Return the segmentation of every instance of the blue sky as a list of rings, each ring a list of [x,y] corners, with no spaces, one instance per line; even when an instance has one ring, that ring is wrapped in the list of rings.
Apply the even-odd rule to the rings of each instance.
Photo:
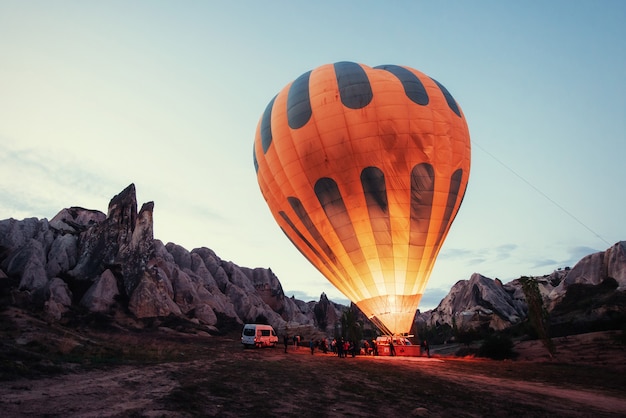
[[[456,2],[402,1],[232,2],[106,1],[0,1],[0,219],[51,218],[63,208],[75,205],[106,212],[109,200],[129,184],[136,183],[139,203],[154,201],[154,237],[189,249],[206,245],[224,259],[245,267],[269,267],[277,274],[287,295],[313,301],[323,292],[339,302],[344,297],[300,255],[276,225],[259,191],[252,161],[252,146],[257,122],[270,99],[289,82],[319,65],[347,60],[371,65],[394,64],[411,66],[438,80],[452,93],[466,115],[472,139],[472,170],[465,199],[435,266],[421,308],[433,308],[456,282],[476,272],[507,282],[522,275],[541,275],[576,263],[581,257],[626,239],[624,173],[626,147],[626,1],[504,1]]]

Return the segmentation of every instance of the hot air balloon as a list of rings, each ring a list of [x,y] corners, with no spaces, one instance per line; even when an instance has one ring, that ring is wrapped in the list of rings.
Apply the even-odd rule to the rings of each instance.
[[[459,106],[443,85],[415,69],[396,65],[369,66],[351,62],[339,62],[321,66],[302,75],[282,89],[268,104],[257,125],[253,156],[259,186],[273,216],[288,238],[311,263],[386,334],[408,333],[437,256],[461,204],[468,182],[470,167],[470,138],[465,118]]]

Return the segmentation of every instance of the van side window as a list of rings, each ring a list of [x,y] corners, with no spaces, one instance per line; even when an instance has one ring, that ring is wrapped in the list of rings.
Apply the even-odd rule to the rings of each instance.
[[[267,337],[271,336],[270,335],[270,330],[261,330],[261,335]]]

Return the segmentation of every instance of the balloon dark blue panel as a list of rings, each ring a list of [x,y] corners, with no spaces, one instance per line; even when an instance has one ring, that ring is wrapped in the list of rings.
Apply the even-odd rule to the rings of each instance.
[[[294,224],[290,221],[285,212],[281,211],[280,210],[279,214],[288,224],[292,230],[313,253],[317,258],[316,260],[311,259],[292,238],[291,234],[287,233],[287,231],[281,227],[282,232],[284,233],[291,242],[301,253],[308,261],[314,265],[318,265],[314,262],[318,260],[326,266],[335,279],[340,280],[347,280],[348,276],[344,268],[344,277],[339,276],[338,272],[333,269],[329,262],[324,259],[321,255],[301,233],[297,229]]]
[[[409,241],[411,245],[422,246],[428,233],[432,214],[432,205],[434,197],[434,193],[435,175],[433,166],[427,163],[420,163],[413,168],[411,174],[411,196],[410,219],[410,237]]]
[[[440,245],[445,237],[446,229],[454,220],[453,215],[456,204],[459,197],[462,199],[464,194],[464,190],[460,190],[463,177],[463,169],[457,169],[452,175],[450,181],[450,187],[440,231],[438,233],[438,237],[435,245]]]
[[[292,222],[284,211],[279,211],[279,214],[288,225],[292,229],[299,239],[303,241],[308,248],[321,260],[324,260],[320,253],[317,251]],[[285,234],[291,241],[291,235],[285,232]],[[298,249],[300,247],[294,243],[294,244]],[[306,256],[306,255],[303,251],[302,254]]]
[[[253,161],[255,169],[255,172],[258,173],[258,167],[259,169],[258,161],[256,155],[255,147],[253,145]]]
[[[334,265],[330,265],[326,260],[297,229],[293,223],[288,218],[286,214],[282,211],[280,213],[297,235],[311,250],[322,263],[332,272],[334,276],[340,279],[346,279],[350,276],[339,262],[336,256],[328,244],[323,236],[317,228],[302,205],[301,201],[294,197],[288,197],[287,199],[290,205],[302,223],[326,256]]]
[[[448,105],[452,111],[460,117],[461,117],[461,113],[459,108],[454,98],[453,97],[444,86],[434,79],[431,78],[437,85],[443,94],[446,100]]]
[[[288,197],[288,202],[302,223],[307,229],[309,233],[314,239],[327,256],[333,263],[338,262],[335,255],[326,241],[315,225],[302,205],[300,200],[294,197]]]
[[[264,112],[262,117],[260,130],[261,138],[263,153],[265,154],[269,148],[272,142],[271,117],[273,107],[276,97],[276,95],[269,103],[266,108]]]
[[[386,185],[384,174],[379,168],[370,166],[362,170],[360,178],[364,194],[373,235],[375,240],[379,256],[382,263],[393,258],[393,245],[391,233],[391,224]]]
[[[334,64],[334,67],[342,104],[347,107],[353,109],[359,109],[363,108],[369,104],[373,98],[373,94],[370,82],[364,69],[358,64],[351,62],[339,62]]]
[[[310,101],[309,86],[309,81],[311,70],[296,79],[290,87],[287,100],[287,114],[289,127],[293,129],[298,129],[304,126],[310,119],[312,115],[312,110]]]
[[[428,105],[429,99],[426,89],[419,78],[415,74],[403,67],[395,65],[381,65],[373,68],[384,70],[389,72],[396,76],[402,84],[406,95],[410,100],[419,105]]]
[[[383,172],[378,167],[365,167],[361,173],[361,182],[368,207],[377,206],[380,211],[387,213],[388,209],[388,205],[385,181]]]
[[[359,243],[355,232],[346,206],[337,184],[333,179],[324,177],[319,179],[315,184],[314,189],[316,195],[327,217],[343,245],[347,253],[352,255],[352,252],[359,250]]]
[[[317,180],[314,187],[315,193],[321,205],[325,209],[334,206],[339,210],[347,213],[347,209],[346,209],[336,181],[328,177],[324,177]]]

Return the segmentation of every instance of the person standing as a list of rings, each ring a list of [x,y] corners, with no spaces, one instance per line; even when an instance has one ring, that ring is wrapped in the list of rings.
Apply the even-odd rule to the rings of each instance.
[[[289,337],[287,334],[285,334],[283,339],[284,345],[284,352],[287,353],[287,352]]]

